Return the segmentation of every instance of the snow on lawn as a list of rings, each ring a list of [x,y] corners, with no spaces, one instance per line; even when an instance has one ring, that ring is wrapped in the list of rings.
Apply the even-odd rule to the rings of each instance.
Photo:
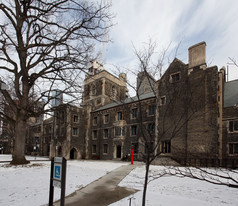
[[[35,156],[37,157],[33,156],[26,156],[26,159],[29,160],[49,160],[49,158],[47,157],[41,157]],[[11,161],[12,159],[12,155],[0,154],[0,161]]]
[[[189,178],[182,178],[174,176],[164,176],[150,182],[148,186],[146,206],[184,206],[188,205],[199,206],[225,206],[229,205],[238,206],[238,189],[213,184],[202,181]],[[129,198],[131,198],[132,196],[131,203],[132,206],[136,206],[141,205],[142,194],[143,186],[143,180],[145,169],[144,165],[135,169],[121,182],[119,186],[129,187],[140,190],[140,191],[133,195],[115,203],[109,206],[122,206],[129,205]],[[153,172],[164,169],[161,166],[151,166],[151,171]]]
[[[0,166],[0,206],[17,206],[21,205],[26,206],[36,206],[43,205],[48,203],[49,196],[50,170],[50,162],[46,161],[42,162],[38,161],[39,162],[33,162],[25,166],[10,166],[6,163],[1,163]],[[94,181],[109,172],[119,167],[129,163],[106,161],[93,161],[75,160],[67,161],[66,184],[66,196],[72,193],[76,190],[80,188],[85,186],[91,182]],[[60,199],[60,189],[55,187],[54,196],[54,200]],[[0,161],[6,160],[11,158],[4,155],[0,155]]]

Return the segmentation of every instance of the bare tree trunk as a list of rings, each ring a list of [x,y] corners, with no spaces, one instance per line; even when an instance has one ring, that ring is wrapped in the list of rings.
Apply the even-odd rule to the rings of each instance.
[[[146,169],[144,181],[143,195],[142,202],[142,206],[145,206],[146,204],[146,197],[147,189],[148,181],[148,177],[150,164],[149,157],[150,159],[150,154],[147,153],[146,160]]]
[[[14,147],[11,164],[16,165],[23,164],[27,164],[31,161],[27,161],[25,157],[25,142],[27,127],[26,121],[21,118],[20,117],[18,121],[16,121],[15,128],[15,140]]]

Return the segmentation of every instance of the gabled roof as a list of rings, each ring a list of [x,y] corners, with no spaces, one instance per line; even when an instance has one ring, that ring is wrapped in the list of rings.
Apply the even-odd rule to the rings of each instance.
[[[155,96],[154,92],[148,92],[150,93],[146,93],[139,96],[139,98],[136,96],[128,98],[127,98],[123,101],[119,101],[111,103],[99,108],[99,109],[92,111],[95,112],[100,111],[111,108],[123,105],[124,104],[126,104],[134,102],[141,100],[143,100],[155,97]]]
[[[228,107],[236,105],[238,102],[238,80],[233,80],[235,81],[225,82],[224,87],[224,107]]]
[[[173,58],[175,59],[169,64],[169,66],[164,73],[160,79],[161,80],[168,74],[166,73],[171,73],[171,69],[172,69],[176,66],[174,65],[179,65],[184,67],[185,65],[186,67],[186,64],[177,58]]]

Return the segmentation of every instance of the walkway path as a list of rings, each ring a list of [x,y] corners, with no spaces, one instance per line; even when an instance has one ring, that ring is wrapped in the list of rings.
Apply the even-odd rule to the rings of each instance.
[[[125,177],[137,166],[135,165],[126,165],[120,167],[116,169],[104,176],[81,189],[76,191],[65,199],[65,205],[68,206],[106,206],[117,201],[137,192],[137,190],[123,187],[119,187],[118,185],[121,181]],[[53,204],[56,206],[60,205],[59,201]]]

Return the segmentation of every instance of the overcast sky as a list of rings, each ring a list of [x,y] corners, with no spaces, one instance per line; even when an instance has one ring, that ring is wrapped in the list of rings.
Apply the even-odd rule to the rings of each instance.
[[[229,61],[228,57],[236,58],[238,60],[238,0],[112,0],[112,10],[116,15],[114,22],[116,24],[110,31],[110,37],[113,42],[106,45],[102,46],[103,56],[103,61],[107,69],[110,70],[110,65],[116,65],[121,67],[133,69],[137,67],[136,58],[133,51],[133,44],[139,51],[142,47],[144,42],[148,42],[149,38],[158,43],[158,50],[162,50],[170,45],[168,53],[173,60],[175,48],[181,42],[176,56],[185,63],[188,64],[188,49],[189,47],[202,41],[205,41],[207,45],[207,62],[209,66],[217,65],[219,69],[223,66],[226,66]],[[230,66],[229,73],[229,80],[238,79],[238,68]]]

